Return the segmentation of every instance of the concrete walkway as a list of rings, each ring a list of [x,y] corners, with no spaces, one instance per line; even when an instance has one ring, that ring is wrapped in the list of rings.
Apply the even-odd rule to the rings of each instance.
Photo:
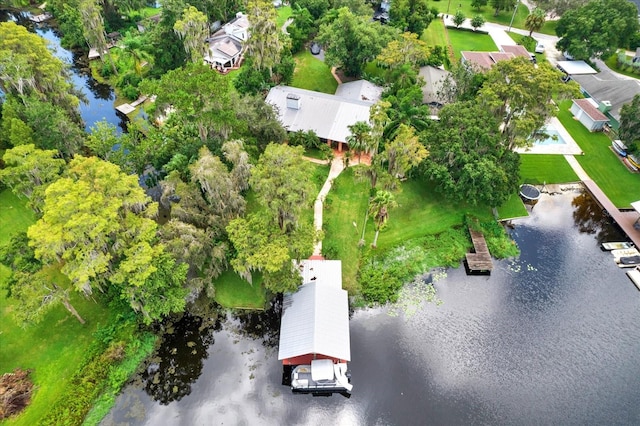
[[[590,180],[592,180],[591,179],[581,166],[573,155],[563,155],[576,174],[581,181]]]
[[[344,163],[342,157],[335,156],[332,161],[329,174],[314,203],[314,228],[317,230],[322,230],[323,224],[323,204],[325,199],[331,188],[333,181],[344,169]],[[314,246],[313,256],[320,256],[322,253],[322,241],[320,240]],[[311,161],[315,163],[321,160],[309,159]],[[320,164],[327,164],[323,160]]]

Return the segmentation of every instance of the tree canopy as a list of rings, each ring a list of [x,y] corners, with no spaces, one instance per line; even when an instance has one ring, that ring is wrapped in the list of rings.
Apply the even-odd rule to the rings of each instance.
[[[102,289],[109,285],[113,285],[134,310],[141,311],[148,321],[156,320],[168,312],[181,311],[185,306],[183,285],[186,269],[173,266],[173,260],[165,255],[164,246],[157,244],[156,222],[146,215],[155,214],[155,208],[139,185],[137,176],[124,174],[117,166],[94,157],[88,158],[77,156],[70,162],[67,175],[50,184],[46,191],[42,218],[28,229],[30,244],[34,249],[36,257],[46,264],[62,263],[61,270],[70,280],[76,290],[89,294],[97,287]],[[174,275],[168,276],[167,271]]]
[[[560,99],[579,96],[578,86],[573,82],[563,83],[561,79],[562,73],[547,63],[540,63],[537,68],[528,60],[524,58],[516,58],[511,60],[498,62],[486,75],[486,79],[479,92],[478,101],[503,123],[503,136],[506,140],[510,149],[520,146],[526,146],[532,143],[537,132],[545,123],[549,117],[555,115],[557,109],[555,105],[551,103],[552,97]]]
[[[565,51],[572,55],[575,59],[606,58],[610,56],[620,47],[627,47],[629,39],[638,33],[640,27],[637,18],[638,10],[634,4],[626,0],[593,0],[578,8],[569,10],[563,14],[556,28],[556,34],[561,38],[556,45],[560,50]]]
[[[620,112],[620,118],[619,137],[627,146],[632,153],[640,154],[640,95],[636,95],[630,103],[623,105]]]
[[[362,72],[364,65],[379,54],[384,46],[393,39],[395,30],[388,26],[384,26],[377,22],[371,22],[370,17],[354,15],[348,8],[342,8],[337,11],[337,18],[328,23],[322,24],[318,33],[317,40],[323,47],[325,51],[325,62],[331,66],[341,67],[348,76],[359,76]]]
[[[423,164],[424,173],[438,184],[437,189],[448,199],[458,202],[465,202],[475,205],[500,206],[517,190],[519,182],[519,155],[511,150],[500,134],[497,120],[482,105],[471,102],[458,102],[443,107],[440,114],[440,121],[434,121],[423,134],[424,142],[430,154]]]

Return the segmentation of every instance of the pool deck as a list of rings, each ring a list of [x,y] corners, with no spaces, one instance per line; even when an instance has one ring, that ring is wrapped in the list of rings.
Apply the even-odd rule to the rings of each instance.
[[[551,117],[548,124],[558,132],[561,137],[565,142],[564,144],[558,144],[536,145],[526,148],[519,148],[515,151],[521,154],[546,154],[569,155],[582,155],[583,152],[575,141],[556,117]]]

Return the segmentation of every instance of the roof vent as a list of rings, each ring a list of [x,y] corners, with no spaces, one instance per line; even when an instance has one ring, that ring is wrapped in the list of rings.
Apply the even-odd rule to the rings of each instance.
[[[287,108],[295,109],[297,110],[301,108],[301,100],[300,96],[292,93],[288,93],[286,97],[286,104]]]
[[[611,109],[612,105],[610,101],[602,101],[599,105],[598,109],[603,113],[609,112]]]

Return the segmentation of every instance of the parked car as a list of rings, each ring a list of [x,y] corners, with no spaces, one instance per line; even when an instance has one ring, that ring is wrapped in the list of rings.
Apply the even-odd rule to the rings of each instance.
[[[317,43],[316,42],[312,42],[310,46],[310,50],[313,55],[317,55],[320,54],[321,50],[321,46]]]
[[[545,49],[545,48],[544,44],[538,42],[535,48],[535,53],[539,53],[540,54],[544,53]]]

